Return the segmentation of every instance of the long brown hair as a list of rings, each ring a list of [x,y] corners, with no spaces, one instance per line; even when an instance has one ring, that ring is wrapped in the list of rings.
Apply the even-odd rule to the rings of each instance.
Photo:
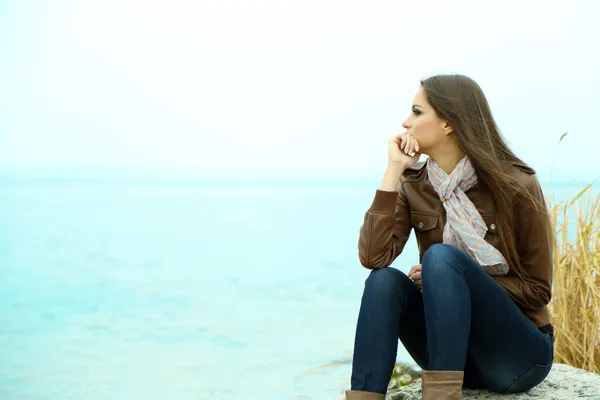
[[[493,117],[487,100],[480,86],[472,79],[463,75],[436,75],[420,81],[429,102],[439,117],[448,121],[460,146],[469,158],[475,170],[479,183],[489,190],[496,207],[498,231],[500,236],[500,250],[507,258],[509,265],[513,266],[516,273],[521,276],[524,271],[520,261],[516,246],[515,223],[513,216],[513,202],[518,198],[530,199],[538,210],[542,212],[545,225],[551,227],[550,218],[546,204],[532,197],[526,189],[510,173],[511,168],[518,166],[532,173],[535,172],[512,152],[506,143]]]

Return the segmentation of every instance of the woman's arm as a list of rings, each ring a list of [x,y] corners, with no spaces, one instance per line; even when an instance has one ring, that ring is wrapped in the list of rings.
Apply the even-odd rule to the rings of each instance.
[[[531,197],[544,206],[543,210],[538,209],[530,197],[523,196],[517,200],[514,206],[515,214],[515,229],[517,250],[525,275],[523,280],[508,282],[502,277],[495,278],[507,291],[516,302],[527,309],[539,309],[544,307],[550,302],[551,296],[553,261],[553,235],[552,228],[545,214],[546,210],[546,203],[537,177],[533,174],[526,176],[524,184]]]
[[[380,188],[376,192],[375,197],[371,206],[365,215],[363,225],[361,226],[358,246],[359,250],[359,258],[362,265],[370,270],[389,266],[400,255],[409,236],[411,228],[408,204],[402,186],[398,184],[404,168],[390,167],[386,171]]]

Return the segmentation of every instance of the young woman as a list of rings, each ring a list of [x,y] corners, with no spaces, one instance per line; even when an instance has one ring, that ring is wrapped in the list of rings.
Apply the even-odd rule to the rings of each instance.
[[[486,388],[491,391],[508,393],[526,391],[545,379],[553,363],[553,330],[547,308],[551,295],[553,235],[547,207],[534,171],[513,153],[502,138],[481,88],[470,78],[460,75],[440,75],[423,80],[415,97],[410,116],[403,123],[406,132],[389,139],[388,168],[360,229],[359,256],[362,266],[372,270],[366,281],[357,323],[350,390],[345,392],[348,400],[384,399],[396,359],[398,338],[423,370],[422,388],[424,400],[461,399],[461,388]],[[408,275],[390,266],[403,250],[412,228],[415,232],[422,263],[411,268]],[[426,162],[417,163],[422,153],[429,156]]]

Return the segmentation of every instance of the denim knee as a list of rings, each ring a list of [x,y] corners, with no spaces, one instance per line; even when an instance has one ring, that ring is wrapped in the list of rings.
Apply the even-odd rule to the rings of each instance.
[[[455,253],[458,249],[452,245],[448,244],[438,243],[430,246],[425,253],[423,257],[422,264],[439,264],[444,262],[450,259]]]
[[[394,268],[388,267],[375,269],[370,272],[370,273],[366,281],[365,286],[367,291],[381,295],[383,294],[387,295],[396,293],[398,290],[402,290],[403,286],[410,283],[410,279],[402,272]]]
[[[441,278],[441,276],[453,271],[453,269],[458,269],[462,268],[462,263],[454,262],[456,257],[460,254],[460,250],[453,246],[448,244],[433,244],[425,253],[422,260],[422,277],[423,281],[434,278],[436,276]]]

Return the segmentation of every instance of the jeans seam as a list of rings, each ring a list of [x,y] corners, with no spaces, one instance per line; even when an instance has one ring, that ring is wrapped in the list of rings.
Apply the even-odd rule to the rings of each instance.
[[[547,368],[552,366],[553,362],[553,360],[546,364],[535,364],[529,369],[524,373],[516,377],[506,390],[506,392],[510,392],[510,391],[514,386],[517,383],[525,376],[531,372],[533,370],[537,368]]]

